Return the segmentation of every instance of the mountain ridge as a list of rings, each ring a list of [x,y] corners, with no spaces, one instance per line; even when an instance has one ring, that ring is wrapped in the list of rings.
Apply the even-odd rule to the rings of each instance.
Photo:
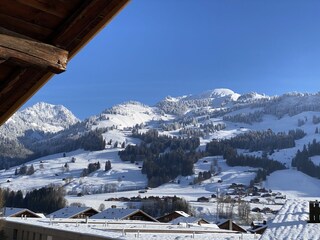
[[[278,96],[270,96],[253,92],[240,95],[229,89],[219,88],[192,95],[191,94],[178,97],[166,97],[154,106],[150,106],[136,101],[128,101],[103,110],[100,114],[91,116],[82,121],[76,118],[70,110],[60,105],[56,106],[48,103],[38,103],[33,106],[17,112],[0,128],[0,138],[1,142],[11,141],[10,146],[14,151],[28,153],[37,152],[37,157],[49,152],[53,143],[56,150],[69,149],[64,146],[66,139],[69,144],[75,144],[73,148],[81,145],[73,143],[90,132],[95,131],[101,133],[106,142],[116,139],[118,143],[127,141],[122,132],[147,125],[151,128],[156,128],[168,131],[179,130],[176,134],[183,136],[194,134],[198,136],[210,136],[217,133],[212,132],[215,124],[220,124],[219,129],[223,126],[233,124],[249,124],[248,126],[264,121],[265,117],[269,115],[278,118],[282,118],[287,115],[294,116],[307,111],[319,111],[320,94],[300,93],[288,93]],[[200,123],[199,127],[183,129],[192,122],[196,126]],[[221,119],[216,122],[209,120],[213,118]],[[117,135],[108,136],[111,131]],[[201,124],[207,127],[199,128]],[[10,152],[8,146],[5,152]],[[205,121],[202,119],[210,119]]]

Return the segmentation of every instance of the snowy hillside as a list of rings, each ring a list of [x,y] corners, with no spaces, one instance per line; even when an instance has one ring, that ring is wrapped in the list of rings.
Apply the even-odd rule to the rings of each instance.
[[[289,198],[316,196],[320,194],[318,180],[291,168],[291,163],[297,152],[314,139],[319,139],[320,117],[320,94],[305,94],[293,93],[270,97],[263,94],[251,93],[240,95],[228,89],[215,89],[200,94],[166,98],[153,107],[132,101],[117,105],[83,121],[79,121],[71,112],[64,107],[41,103],[17,113],[0,129],[2,138],[16,139],[16,145],[3,141],[2,146],[10,146],[9,149],[22,149],[29,154],[28,146],[33,146],[32,151],[41,150],[37,158],[24,164],[28,167],[33,166],[35,173],[28,175],[16,174],[23,165],[13,166],[0,172],[1,187],[26,191],[52,184],[63,187],[66,191],[69,203],[77,202],[96,207],[102,204],[114,204],[104,200],[112,197],[149,196],[181,196],[191,202],[198,213],[208,217],[215,211],[216,205],[210,206],[196,202],[199,197],[211,197],[212,194],[229,192],[231,184],[242,184],[247,186],[255,179],[258,167],[239,166],[229,167],[221,156],[207,156],[200,159],[194,164],[193,173],[187,176],[179,176],[156,188],[145,190],[148,185],[147,175],[142,174],[143,157],[139,156],[132,161],[123,162],[117,153],[129,145],[138,145],[143,141],[137,137],[133,137],[132,133],[141,134],[155,128],[161,136],[181,137],[187,139],[193,137],[200,138],[200,145],[195,151],[206,151],[206,144],[214,140],[231,139],[242,134],[269,131],[279,136],[288,134],[290,130],[300,129],[305,135],[294,141],[294,145],[287,148],[279,148],[263,150],[254,150],[247,148],[236,148],[237,153],[247,156],[264,157],[285,164],[287,169],[271,173],[262,184],[266,188],[281,192]],[[92,142],[92,138],[83,138],[90,132],[102,137],[106,144],[104,148],[96,151],[86,151],[75,148],[86,141]],[[218,162],[214,172],[208,179],[197,182],[197,178],[204,172],[212,170],[214,161]],[[98,162],[101,168],[83,177],[83,169]],[[317,166],[319,162],[319,155],[310,158]],[[112,169],[105,171],[105,165],[109,160]],[[44,156],[50,149],[56,150],[52,155]],[[301,182],[309,188],[299,187]],[[72,151],[67,150],[70,144]],[[266,201],[261,199],[263,205]],[[216,200],[210,200],[212,204]]]
[[[94,116],[89,119],[88,124],[91,125],[92,129],[99,128],[116,128],[120,130],[142,124],[164,120],[168,120],[168,117],[164,117],[160,115],[158,109],[154,108],[155,107],[150,107],[138,102],[131,101],[129,102],[117,105],[111,108],[106,110],[98,116]]]

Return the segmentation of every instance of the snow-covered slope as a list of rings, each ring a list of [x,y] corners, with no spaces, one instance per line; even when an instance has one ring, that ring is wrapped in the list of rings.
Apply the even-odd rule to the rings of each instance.
[[[234,101],[235,101],[239,98],[240,94],[238,94],[233,91],[229,89],[223,88],[220,88],[211,90],[198,94],[194,95],[191,95],[185,99],[208,99],[206,98],[214,99],[219,98],[228,97]]]
[[[65,129],[80,121],[72,113],[72,112],[63,106],[58,106],[46,103],[41,102],[34,105],[16,113],[2,126],[0,128],[0,132],[3,137],[13,138],[13,139],[24,135],[28,131],[50,133],[55,133]]]
[[[219,108],[229,106],[239,98],[240,94],[238,94],[229,89],[220,88],[222,89],[217,89],[206,91],[202,93],[193,95],[188,95],[181,97],[167,97],[163,100],[158,103],[156,106],[166,113],[180,115],[187,113],[188,111],[206,107]]]
[[[93,116],[88,120],[89,126],[91,125],[93,129],[98,128],[109,128],[113,127],[121,130],[125,128],[133,127],[136,125],[144,124],[153,121],[167,120],[168,119],[160,115],[158,109],[143,104],[135,101],[130,101],[130,102],[119,104],[111,108],[106,110],[98,116]]]

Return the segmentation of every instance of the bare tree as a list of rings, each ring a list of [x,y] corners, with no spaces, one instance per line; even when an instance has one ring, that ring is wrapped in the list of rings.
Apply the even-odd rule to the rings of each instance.
[[[249,223],[250,219],[250,203],[245,201],[239,201],[238,208],[238,215],[240,219],[246,223]]]

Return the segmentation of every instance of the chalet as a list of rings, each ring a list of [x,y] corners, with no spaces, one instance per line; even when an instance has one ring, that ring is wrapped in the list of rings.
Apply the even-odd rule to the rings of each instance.
[[[171,221],[180,217],[187,217],[191,216],[183,211],[174,211],[174,212],[167,214],[158,218],[157,220],[160,222],[167,223],[167,222],[171,222]]]
[[[227,220],[223,222],[218,224],[218,226],[220,229],[231,230],[239,232],[246,233],[247,231],[243,228],[229,219],[230,220]]]
[[[264,188],[260,188],[259,187],[258,192],[263,193],[268,193],[268,190]]]
[[[259,198],[251,198],[250,201],[250,203],[259,203],[260,202]]]
[[[286,195],[277,195],[276,194],[275,199],[286,199]]]
[[[270,197],[273,196],[269,193],[264,193],[266,194],[262,194],[261,197],[268,198],[266,197]]]
[[[261,212],[266,214],[267,213],[272,213],[272,209],[271,209],[268,207],[264,207],[261,211]]]
[[[253,221],[250,226],[252,227],[249,229],[248,230],[249,232],[259,234],[263,234],[267,228],[267,224],[266,221]]]
[[[35,213],[32,211],[28,209],[22,208],[14,208],[6,207],[2,209],[2,216],[5,217],[19,217],[36,218],[41,218],[40,214]]]
[[[200,197],[196,200],[199,202],[209,202],[209,198],[205,197]]]
[[[139,209],[127,209],[113,208],[109,208],[99,213],[92,216],[91,215],[91,219],[100,219],[119,220],[138,220],[145,221],[158,222],[158,220],[157,220],[146,213]]]
[[[47,216],[47,217],[60,218],[69,218],[74,219],[85,218],[90,217],[100,212],[90,207],[83,207],[73,206],[69,206],[56,211],[48,215]]]
[[[212,198],[217,198],[217,195],[216,194],[212,194],[211,197]]]
[[[261,226],[257,228],[253,229],[248,229],[249,232],[254,234],[258,234],[262,235],[265,231],[267,229],[267,225],[263,225],[265,226]]]
[[[261,212],[261,209],[258,207],[256,207],[250,210],[253,212]]]
[[[174,225],[185,224],[183,223],[188,224],[194,224],[196,225],[209,224],[209,221],[206,220],[202,218],[199,218],[191,216],[185,217],[182,216],[177,218],[169,222],[170,223],[172,223]]]

